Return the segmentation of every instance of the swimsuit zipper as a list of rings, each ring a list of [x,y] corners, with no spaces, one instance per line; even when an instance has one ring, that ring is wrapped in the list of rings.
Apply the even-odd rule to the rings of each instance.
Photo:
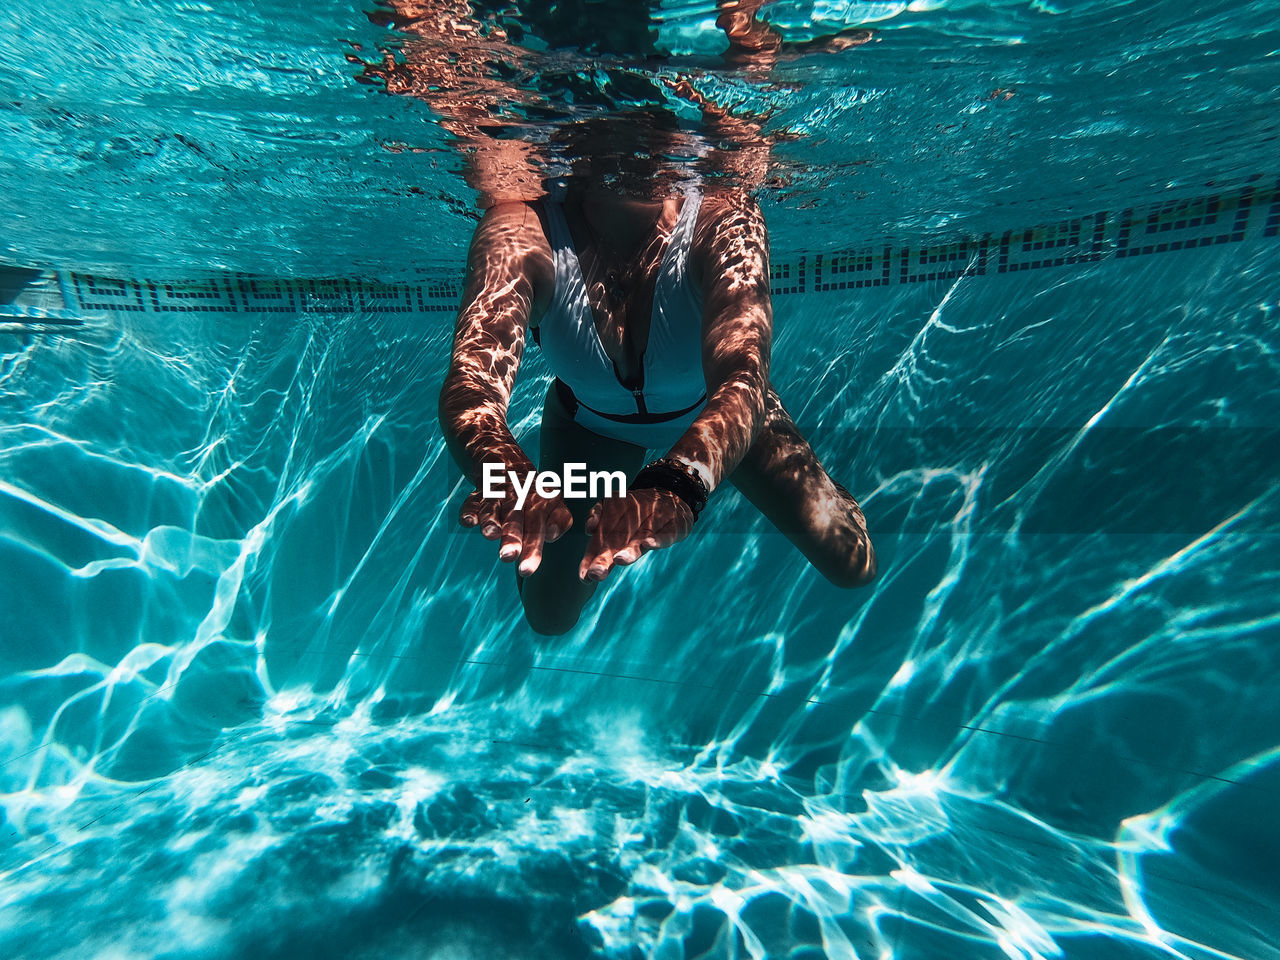
[[[625,389],[629,389],[635,401],[638,414],[647,416],[649,414],[643,393],[644,381],[644,363],[642,354],[639,362],[640,368],[638,385],[632,388],[628,388],[619,371],[616,362],[612,363],[615,379]]]
[[[631,391],[636,403],[638,413],[642,415],[648,415],[648,412],[643,393],[644,381],[644,368],[643,357],[641,357],[639,363],[640,368],[639,375],[639,382]]]

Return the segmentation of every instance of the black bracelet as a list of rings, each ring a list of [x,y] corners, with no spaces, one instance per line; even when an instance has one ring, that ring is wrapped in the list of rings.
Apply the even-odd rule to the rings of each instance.
[[[630,490],[649,489],[663,489],[673,493],[689,506],[696,520],[707,501],[709,492],[705,483],[698,474],[680,461],[673,458],[662,458],[651,463],[642,468],[630,485]]]

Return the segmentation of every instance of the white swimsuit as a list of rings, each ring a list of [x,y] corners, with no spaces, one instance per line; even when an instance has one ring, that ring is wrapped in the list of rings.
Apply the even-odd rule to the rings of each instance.
[[[598,336],[581,268],[561,203],[545,200],[550,243],[554,256],[555,288],[551,302],[536,330],[536,336],[559,383],[558,390],[576,422],[601,435],[665,451],[686,431],[706,402],[701,345],[702,313],[701,295],[689,274],[689,253],[701,200],[699,191],[686,194],[660,266],[655,286],[648,343],[641,359],[641,378],[635,390],[623,385]]]

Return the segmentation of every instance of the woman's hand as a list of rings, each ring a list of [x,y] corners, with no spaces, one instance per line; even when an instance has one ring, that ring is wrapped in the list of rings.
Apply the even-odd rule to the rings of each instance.
[[[649,550],[665,548],[687,537],[693,526],[695,518],[691,508],[675,494],[666,489],[641,489],[628,492],[625,497],[605,499],[593,506],[585,527],[591,539],[579,569],[579,579],[598,581],[605,578],[614,565],[629,565]]]
[[[484,498],[479,490],[474,491],[466,498],[460,513],[460,523],[466,527],[478,527],[487,539],[501,541],[499,556],[504,562],[519,561],[517,568],[519,575],[527,577],[537,570],[541,562],[544,544],[556,541],[573,525],[572,516],[562,496],[547,498],[539,496],[535,490],[529,490],[523,508],[517,508],[517,494],[508,488],[503,498]]]

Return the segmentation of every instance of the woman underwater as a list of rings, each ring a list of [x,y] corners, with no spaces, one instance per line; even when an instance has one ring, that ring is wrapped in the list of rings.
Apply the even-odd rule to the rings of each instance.
[[[647,551],[670,546],[688,536],[707,496],[728,479],[835,584],[854,587],[872,579],[877,566],[862,512],[852,497],[827,474],[783,407],[768,378],[772,327],[766,228],[758,206],[743,193],[706,194],[695,188],[667,187],[648,170],[613,172],[607,185],[597,163],[588,159],[586,176],[571,177],[563,197],[495,205],[487,211],[473,237],[449,369],[440,396],[440,422],[453,457],[478,487],[485,462],[524,474],[534,466],[507,426],[507,407],[529,330],[541,346],[556,376],[543,405],[539,470],[561,474],[566,463],[585,463],[589,470],[621,471],[634,478],[625,496],[591,501],[530,493],[522,509],[509,486],[500,499],[471,494],[462,508],[461,522],[500,542],[500,558],[517,563],[524,611],[533,630],[551,635],[571,629],[596,585],[614,567],[632,564]],[[647,449],[666,452],[643,470]]]
[[[827,474],[770,385],[771,310],[767,231],[760,210],[746,190],[764,177],[770,144],[756,125],[709,102],[686,78],[615,65],[605,72],[604,86],[627,87],[628,102],[584,119],[570,113],[541,134],[530,123],[508,122],[517,135],[495,133],[495,117],[548,112],[540,91],[509,79],[530,66],[530,51],[513,45],[502,28],[465,25],[446,4],[402,10],[396,24],[416,38],[402,57],[366,71],[392,91],[426,98],[463,146],[469,180],[487,209],[471,240],[463,298],[438,413],[453,458],[477,487],[462,506],[461,523],[500,543],[499,558],[516,564],[524,613],[535,632],[557,634],[571,630],[599,581],[613,569],[688,537],[708,496],[728,479],[834,584],[855,587],[875,577],[876,561],[862,512],[852,496]],[[624,495],[593,501],[529,491],[523,503],[509,484],[498,497],[481,496],[485,464],[524,476],[535,468],[507,425],[507,408],[528,336],[539,343],[556,377],[546,395],[540,433],[539,470],[562,476],[566,464],[584,464],[589,471],[620,471],[632,480]],[[722,26],[737,54],[759,46],[753,4],[722,3]],[[572,171],[544,196],[545,172],[557,164]],[[700,116],[697,135],[681,129],[689,107]],[[499,55],[507,65],[496,77],[491,65]],[[697,162],[682,165],[665,159],[682,155]],[[584,74],[566,69],[563,76],[578,83]],[[646,467],[646,450],[664,453]]]

